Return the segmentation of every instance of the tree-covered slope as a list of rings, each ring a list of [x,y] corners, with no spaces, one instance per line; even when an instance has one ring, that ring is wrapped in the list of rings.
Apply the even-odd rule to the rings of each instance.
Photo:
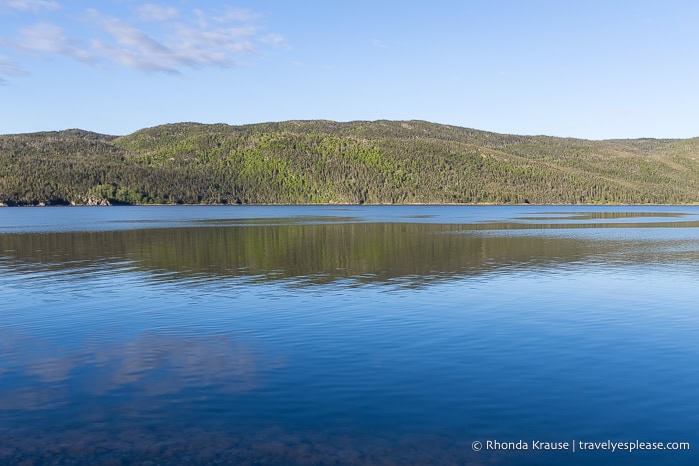
[[[552,137],[505,135],[419,121],[385,121],[340,123],[329,121],[292,121],[239,126],[181,123],[148,128],[123,137],[106,136],[79,130],[0,136],[0,202],[10,205],[126,203],[130,204],[165,203],[565,203],[699,203],[699,139],[677,140],[648,139],[593,141]]]

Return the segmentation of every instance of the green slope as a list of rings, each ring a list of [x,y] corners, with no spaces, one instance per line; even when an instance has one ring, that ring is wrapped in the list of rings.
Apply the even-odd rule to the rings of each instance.
[[[329,121],[294,121],[238,126],[179,123],[144,129],[123,137],[106,136],[79,130],[0,136],[0,202],[11,205],[123,203],[132,204],[163,203],[524,203],[693,203],[699,201],[699,139],[675,140],[648,139],[593,141],[553,137],[507,135],[418,121],[335,122]]]

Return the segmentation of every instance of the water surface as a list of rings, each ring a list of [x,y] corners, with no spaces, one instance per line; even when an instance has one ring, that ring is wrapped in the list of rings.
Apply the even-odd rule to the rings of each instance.
[[[591,452],[473,451],[473,441],[686,442],[699,446],[699,370],[699,207],[601,207],[301,206],[297,207],[145,207],[0,209],[0,463],[71,464],[432,464],[698,464],[696,451]]]

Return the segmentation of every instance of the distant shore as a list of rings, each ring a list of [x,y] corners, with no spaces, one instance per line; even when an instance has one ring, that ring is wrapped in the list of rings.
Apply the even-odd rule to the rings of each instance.
[[[268,123],[238,126],[177,123],[142,129],[131,134],[118,137],[76,130],[0,136],[0,202],[10,205],[109,205],[200,205],[238,204],[247,205],[596,205],[689,205],[699,203],[699,139],[644,139],[594,141],[581,139],[503,134],[419,121],[359,121],[344,123],[318,120]]]
[[[252,207],[311,207],[315,206],[328,207],[377,207],[404,206],[408,207],[415,206],[475,207],[594,207],[644,207],[699,206],[699,202],[693,203],[684,203],[662,204],[655,203],[637,204],[601,204],[597,203],[581,204],[534,204],[530,203],[510,204],[488,203],[421,203],[389,204],[385,203],[377,204],[365,203],[361,204],[337,203],[311,204],[307,203],[293,204],[106,204],[102,205],[88,204],[63,204],[9,205],[5,203],[0,203],[0,207],[17,208],[33,208],[40,207],[59,208],[82,207],[219,207],[223,208]]]

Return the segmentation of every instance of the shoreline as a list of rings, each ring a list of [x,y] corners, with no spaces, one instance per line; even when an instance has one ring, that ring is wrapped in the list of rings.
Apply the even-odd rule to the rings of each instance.
[[[694,203],[672,204],[645,203],[641,204],[592,203],[578,204],[547,204],[525,203],[510,204],[492,203],[382,203],[375,204],[369,203],[334,203],[266,204],[102,204],[98,205],[92,204],[42,204],[32,205],[28,204],[20,205],[10,205],[0,202],[0,208],[40,208],[44,207],[53,208],[92,207],[209,207],[231,208],[246,207],[310,207],[314,206],[325,207],[392,207],[428,206],[435,207],[508,207],[523,206],[538,207],[662,207],[676,207],[699,206],[699,201]]]

